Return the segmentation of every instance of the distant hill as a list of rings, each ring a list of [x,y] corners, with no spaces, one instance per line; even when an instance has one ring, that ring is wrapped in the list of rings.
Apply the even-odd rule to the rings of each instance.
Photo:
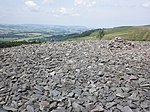
[[[117,27],[106,29],[104,29],[105,33],[105,36],[101,39],[108,40],[112,39],[118,36],[124,37],[125,39],[135,41],[150,41],[150,25],[146,25],[144,26],[125,26]],[[82,40],[86,39],[86,40],[90,39],[88,40],[94,39],[92,40],[96,39],[96,35],[98,35],[98,29],[94,29],[96,30],[90,30],[89,32],[92,32],[88,35],[80,37],[82,36],[80,35],[79,34],[79,38],[68,39],[71,40]],[[85,31],[87,32],[89,31]]]
[[[26,33],[30,32],[35,33],[53,33],[51,34],[55,33],[53,34],[60,33],[58,34],[71,33],[80,33],[84,31],[88,30],[87,27],[83,26],[69,26],[53,25],[48,25],[32,24],[18,24],[14,25],[8,24],[0,24],[0,34],[16,33],[26,32]]]
[[[89,29],[86,28],[88,27],[82,26],[70,26],[52,25],[47,25],[29,24],[21,24],[17,25],[5,24],[0,24],[0,42],[5,42],[22,41],[28,41],[26,42],[38,41],[43,42],[41,41],[58,40],[63,40],[67,38],[69,37],[67,36],[71,36],[75,34],[79,34]]]
[[[30,42],[37,41],[35,42],[51,41],[55,41],[74,40],[93,40],[97,39],[96,37],[98,34],[99,29],[93,29],[89,30],[89,29],[83,26],[70,26],[52,25],[44,25],[28,24],[16,25],[12,25],[0,24],[0,42],[14,42],[23,41]],[[150,25],[147,25],[143,26],[125,26],[110,28],[104,29],[105,35],[102,39],[105,40],[109,40],[119,36],[123,37],[128,40],[139,41],[150,41]]]

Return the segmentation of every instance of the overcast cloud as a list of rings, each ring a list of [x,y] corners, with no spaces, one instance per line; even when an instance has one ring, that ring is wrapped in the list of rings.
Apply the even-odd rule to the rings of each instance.
[[[47,24],[68,25],[81,25],[93,27],[110,27],[124,25],[137,25],[150,24],[150,0],[12,0],[0,0],[0,24]]]

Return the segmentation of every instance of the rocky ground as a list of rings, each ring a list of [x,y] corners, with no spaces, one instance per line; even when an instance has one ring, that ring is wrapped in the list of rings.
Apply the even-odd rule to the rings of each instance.
[[[10,48],[0,49],[0,112],[70,112],[150,112],[150,42],[133,42],[133,43],[123,40],[118,39],[111,41],[97,41],[63,42],[58,42],[46,43],[30,45],[24,45]]]

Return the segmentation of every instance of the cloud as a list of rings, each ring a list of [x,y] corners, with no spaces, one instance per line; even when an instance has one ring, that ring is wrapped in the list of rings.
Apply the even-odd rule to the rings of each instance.
[[[55,1],[53,0],[42,0],[46,3],[50,3],[49,2],[51,3]]]
[[[95,1],[97,0],[75,0],[74,2],[75,6],[79,6],[90,7],[94,6],[97,2]]]
[[[58,9],[52,10],[52,13],[56,16],[64,15],[73,16],[79,16],[79,14],[75,12],[76,11],[72,8],[67,8],[63,7]]]
[[[5,14],[1,14],[0,17],[1,18],[8,17],[10,15]]]
[[[149,2],[142,4],[142,6],[146,8],[150,8],[150,2]]]
[[[25,4],[27,8],[33,11],[35,11],[39,10],[39,7],[35,2],[31,0],[27,0],[26,2],[25,0]]]

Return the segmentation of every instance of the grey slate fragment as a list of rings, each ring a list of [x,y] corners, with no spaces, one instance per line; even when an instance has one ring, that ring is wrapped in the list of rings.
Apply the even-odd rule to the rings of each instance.
[[[52,110],[56,108],[57,108],[57,102],[54,102],[50,104],[49,109]]]
[[[148,103],[146,102],[141,102],[140,106],[142,107],[140,108],[146,109],[144,108],[148,108]]]
[[[123,106],[118,104],[117,103],[117,108],[120,110],[124,109],[123,108]]]
[[[103,112],[104,110],[104,108],[102,106],[98,105],[93,109],[92,108],[91,112]]]
[[[106,105],[107,110],[108,109],[116,105],[118,103],[114,102],[108,102]]]
[[[34,108],[32,106],[28,105],[27,106],[26,108],[28,112],[34,112]]]
[[[49,106],[49,102],[45,101],[41,101],[39,104],[41,112],[42,111]]]
[[[134,92],[134,93],[131,94],[133,95],[129,96],[129,100],[130,99],[134,101],[138,101],[139,99],[139,95],[138,97],[137,93]]]
[[[18,110],[10,106],[7,106],[3,105],[3,109],[7,110],[8,111],[16,112]]]
[[[74,103],[73,101],[72,106],[75,112],[81,112],[83,108],[82,106],[75,102]]]
[[[5,110],[4,109],[0,107],[0,112],[7,112],[9,111]]]
[[[143,85],[139,85],[142,87],[150,87],[150,84],[141,84]]]
[[[125,106],[122,110],[122,112],[133,112],[131,108],[129,106]]]

